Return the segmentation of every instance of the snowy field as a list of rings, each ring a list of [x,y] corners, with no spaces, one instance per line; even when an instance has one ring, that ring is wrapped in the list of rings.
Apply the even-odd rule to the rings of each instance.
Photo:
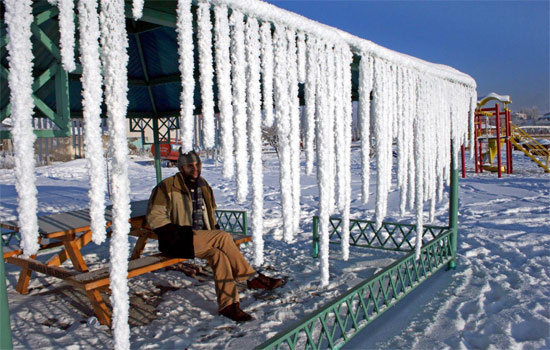
[[[475,174],[471,171],[460,182],[458,265],[455,271],[441,271],[367,328],[343,348],[368,349],[550,349],[550,177],[520,153],[514,153],[515,174],[498,179],[494,173]],[[243,290],[240,294],[243,309],[253,314],[255,321],[237,324],[217,314],[213,281],[207,276],[189,277],[179,271],[159,271],[131,279],[131,347],[161,349],[183,348],[202,349],[222,348],[237,349],[254,347],[390,263],[400,255],[351,247],[349,261],[342,261],[339,246],[331,246],[330,285],[321,289],[319,278],[319,262],[311,257],[312,216],[317,214],[318,194],[315,176],[301,176],[301,227],[294,244],[283,243],[278,163],[275,154],[264,154],[265,205],[265,264],[258,268],[267,274],[286,277],[288,283],[282,288],[271,293]],[[14,346],[19,349],[38,348],[113,348],[112,337],[108,327],[94,325],[91,309],[83,295],[56,279],[34,273],[27,296],[15,292],[19,268],[6,263],[8,296]],[[84,159],[37,168],[38,205],[40,215],[88,207],[88,178]],[[222,180],[221,169],[211,160],[204,160],[203,175],[213,186],[219,209],[250,209],[250,203],[239,204],[234,201],[235,182]],[[155,171],[150,159],[132,158],[130,162],[131,200],[147,199],[155,182]],[[15,219],[17,203],[13,170],[0,169],[0,221]],[[360,150],[355,148],[352,153],[352,218],[373,218],[373,199],[365,206],[360,201]],[[108,243],[98,246],[91,242],[85,249],[87,261],[94,266],[108,263]],[[412,222],[413,214],[404,218],[399,215],[399,193],[394,189],[390,194],[387,220]],[[447,199],[437,209],[435,224],[447,224]],[[372,162],[371,194],[375,193],[376,173]],[[252,262],[253,245],[242,250]],[[175,168],[163,168],[163,178],[176,172]],[[156,251],[155,243],[150,243],[146,250]]]

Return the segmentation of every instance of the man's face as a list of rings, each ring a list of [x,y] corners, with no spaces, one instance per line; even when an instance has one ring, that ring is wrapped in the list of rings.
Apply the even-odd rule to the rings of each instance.
[[[201,163],[197,162],[191,162],[193,163],[188,163],[179,168],[180,172],[182,173],[184,177],[189,179],[194,180],[198,179],[201,173],[202,167]]]

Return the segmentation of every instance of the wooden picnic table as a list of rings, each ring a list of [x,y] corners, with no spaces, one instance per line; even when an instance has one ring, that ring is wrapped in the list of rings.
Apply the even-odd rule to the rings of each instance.
[[[19,266],[21,270],[16,288],[18,293],[27,294],[32,271],[38,272],[61,279],[72,286],[85,290],[96,315],[101,324],[111,325],[111,314],[100,292],[108,289],[110,284],[109,277],[109,266],[90,271],[82,253],[82,248],[91,242],[92,232],[90,228],[90,217],[88,208],[75,211],[51,214],[38,217],[40,253],[47,249],[62,246],[61,250],[44,262],[37,259],[39,254],[28,257],[21,256],[22,248],[11,246],[5,247],[3,256],[6,262]],[[131,254],[128,269],[128,278],[136,276],[182,262],[186,260],[182,258],[171,258],[160,253],[146,256],[142,256],[143,251],[149,239],[157,239],[156,235],[148,226],[145,219],[147,207],[147,200],[131,202],[131,215],[129,220],[131,227],[129,234],[138,237]],[[0,227],[9,230],[18,231],[19,227],[16,221],[0,222]],[[251,236],[246,235],[232,234],[237,245],[251,241]],[[107,207],[105,214],[107,228],[111,227],[112,219],[111,207]],[[74,269],[59,266],[69,259]]]

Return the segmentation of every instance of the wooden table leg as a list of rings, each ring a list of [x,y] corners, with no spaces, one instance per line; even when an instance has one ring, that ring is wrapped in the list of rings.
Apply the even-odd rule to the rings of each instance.
[[[27,266],[23,266],[21,270],[16,288],[16,291],[21,294],[27,294],[28,292],[28,287],[32,273],[32,270]],[[35,260],[37,255],[36,255],[32,255],[31,258]]]
[[[69,258],[69,256],[66,248],[58,254],[49,259],[46,264],[49,266],[59,266]],[[88,230],[74,241],[76,243],[76,247],[79,251],[86,245],[91,242],[92,230]]]
[[[132,252],[130,260],[132,260],[140,258],[143,251],[145,247],[149,237],[149,233],[145,233],[145,234],[140,235],[136,243]]]
[[[106,325],[111,326],[111,315],[109,310],[103,299],[103,298],[98,290],[90,290],[86,292],[91,303],[96,316],[101,325]]]

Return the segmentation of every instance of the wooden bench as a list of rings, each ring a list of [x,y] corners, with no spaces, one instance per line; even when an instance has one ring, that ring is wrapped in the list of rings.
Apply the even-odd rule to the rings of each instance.
[[[82,289],[86,292],[91,303],[94,311],[100,323],[106,325],[111,325],[111,313],[101,295],[100,291],[109,287],[110,283],[109,266],[84,273],[73,274],[64,278],[65,282],[75,287]],[[161,253],[140,257],[136,257],[130,260],[128,266],[128,278],[134,277],[182,262],[188,260],[183,258],[174,258],[166,256]],[[251,241],[251,236],[243,235],[232,235],[237,246]],[[142,250],[145,245],[148,238],[157,238],[151,236],[155,235],[152,231],[142,230],[140,238],[146,237],[143,242],[143,247],[137,250]],[[136,253],[137,243],[132,256]],[[133,231],[133,235],[138,234]]]
[[[3,257],[6,262],[19,266],[21,270],[16,288],[17,292],[25,295],[28,291],[28,285],[33,271],[41,273],[64,280],[71,285],[84,290],[87,294],[99,321],[103,324],[110,325],[111,321],[110,313],[99,291],[108,289],[110,284],[108,267],[101,268],[94,271],[88,268],[81,250],[85,246],[91,242],[92,234],[90,227],[90,221],[89,210],[83,209],[70,212],[56,213],[38,217],[40,253],[49,248],[60,247],[47,261],[40,261],[38,254],[28,257],[22,256],[22,249],[11,244],[4,251]],[[129,234],[138,238],[131,255],[128,270],[128,278],[137,276],[185,261],[187,259],[171,258],[158,254],[141,257],[144,249],[149,239],[158,239],[156,235],[148,226],[145,221],[147,200],[131,202],[131,216],[129,221],[131,225],[131,230]],[[252,238],[248,234],[247,211],[229,210],[216,210],[215,214],[221,229],[231,234],[237,245],[250,242]],[[0,222],[0,229],[7,229],[10,237],[19,230],[17,221]],[[111,208],[107,207],[105,215],[107,228],[111,226],[112,218]],[[73,269],[60,266],[67,260],[71,261]]]

